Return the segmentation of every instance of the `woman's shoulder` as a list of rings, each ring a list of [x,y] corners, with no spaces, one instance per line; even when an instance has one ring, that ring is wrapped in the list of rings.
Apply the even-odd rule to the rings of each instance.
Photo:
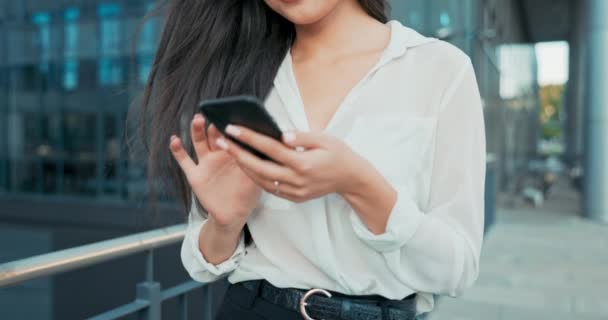
[[[399,38],[403,43],[406,48],[405,53],[402,58],[405,61],[411,62],[411,60],[415,60],[415,65],[432,70],[455,71],[459,70],[464,66],[471,63],[469,56],[461,49],[452,43],[432,37],[424,36],[417,31],[409,27],[402,25],[396,21],[391,23],[397,24],[396,29],[401,34]]]

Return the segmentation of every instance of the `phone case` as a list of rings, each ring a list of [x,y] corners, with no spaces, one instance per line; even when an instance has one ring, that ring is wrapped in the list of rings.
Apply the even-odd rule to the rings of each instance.
[[[242,126],[279,141],[282,139],[282,132],[273,117],[268,113],[263,104],[258,98],[251,96],[236,96],[230,97],[200,101],[199,109],[206,119],[219,130],[224,133],[228,124],[232,124]],[[267,160],[272,160],[271,158],[249,146],[225,134],[230,139],[240,146],[261,158]]]

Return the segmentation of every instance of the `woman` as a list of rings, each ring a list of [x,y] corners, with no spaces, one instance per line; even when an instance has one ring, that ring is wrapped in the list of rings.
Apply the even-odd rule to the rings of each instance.
[[[190,207],[188,230],[180,252],[185,267],[193,279],[208,283],[226,276],[231,284],[219,312],[219,319],[411,319],[433,309],[433,294],[457,296],[477,279],[483,230],[485,155],[484,123],[481,102],[471,62],[465,54],[447,43],[421,35],[395,21],[387,22],[385,0],[173,0],[144,100],[151,141],[166,141],[167,145],[150,143],[150,171],[153,176],[169,174],[184,205]],[[199,99],[246,94],[259,96],[285,132],[281,143],[241,127],[230,126],[226,133],[271,156],[277,163],[261,160],[227,139],[195,112]],[[167,144],[175,161],[168,159]]]

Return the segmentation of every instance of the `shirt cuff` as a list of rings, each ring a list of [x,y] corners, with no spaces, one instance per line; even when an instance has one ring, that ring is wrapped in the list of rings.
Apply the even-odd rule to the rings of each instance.
[[[216,265],[209,262],[205,259],[199,248],[199,236],[203,225],[207,222],[205,221],[198,227],[198,231],[191,236],[189,241],[190,249],[194,253],[194,257],[197,263],[201,266],[203,270],[208,272],[213,275],[218,277],[226,274],[236,269],[238,262],[245,251],[244,237],[244,233],[241,233],[239,244],[230,258],[223,262]]]
[[[401,249],[414,235],[421,223],[424,217],[424,213],[420,211],[417,205],[411,198],[407,192],[401,188],[397,188],[397,200],[389,216],[385,232],[381,234],[377,235],[371,232],[365,224],[361,220],[358,214],[353,210],[351,211],[350,218],[355,234],[367,245],[376,251],[381,252],[388,252]]]

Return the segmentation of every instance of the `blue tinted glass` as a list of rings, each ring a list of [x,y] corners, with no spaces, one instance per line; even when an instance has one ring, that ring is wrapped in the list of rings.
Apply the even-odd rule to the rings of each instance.
[[[77,54],[79,33],[79,28],[78,21],[80,14],[79,8],[69,8],[64,11],[64,18],[66,22],[64,28],[65,36],[64,34],[65,48],[64,47],[66,56],[72,56]]]
[[[80,17],[80,9],[71,7],[64,10],[64,18],[65,22],[64,31],[64,58],[63,81],[63,86],[65,90],[73,90],[78,87],[79,77],[79,63],[78,59],[79,37],[79,26],[78,21]]]
[[[151,1],[145,5],[145,8],[146,12],[150,12],[151,11],[155,8],[156,4],[155,1]]]
[[[408,21],[411,26],[415,28],[421,28],[422,26],[422,21],[421,17],[420,12],[416,11],[410,11],[408,14]]]
[[[98,72],[99,82],[101,86],[110,85],[118,85],[122,83],[122,67],[120,60],[116,59],[108,58],[100,58],[98,65]]]
[[[49,72],[50,48],[51,44],[50,33],[50,24],[51,18],[48,12],[37,12],[31,15],[32,23],[38,27],[38,33],[34,39],[35,43],[35,47],[39,47],[40,59],[38,67],[42,72]]]
[[[67,8],[64,12],[64,18],[66,22],[76,21],[79,19],[80,15],[80,10],[77,8]]]
[[[150,72],[154,57],[150,56],[141,56],[139,59],[139,68],[138,72],[139,80],[142,84],[146,83]]]
[[[123,76],[123,70],[121,62],[119,58],[121,54],[121,35],[122,23],[119,18],[121,13],[121,5],[114,3],[100,3],[97,8],[97,13],[99,17],[100,29],[100,53],[100,59],[98,62],[98,80],[100,85],[121,85]]]
[[[106,21],[101,21],[101,25],[100,27],[101,31],[100,48],[102,55],[111,54],[116,54],[119,52],[120,38],[120,20],[111,19]]]
[[[149,18],[145,23],[142,28],[139,38],[139,44],[138,49],[139,53],[138,64],[138,76],[139,82],[143,84],[146,83],[154,60],[153,55],[156,49],[157,31],[159,21],[155,18]],[[147,12],[149,12],[154,9],[155,5],[154,1],[146,4],[145,8]]]
[[[78,45],[78,33],[79,35],[78,25],[74,24],[75,25],[66,25],[65,28],[65,47],[66,55],[71,55],[75,54],[75,51],[77,51]]]
[[[37,25],[41,26],[42,25],[48,25],[50,22],[50,16],[48,13],[44,12],[37,12],[39,13],[34,13],[32,16],[32,22]]]
[[[64,89],[69,90],[75,90],[78,86],[78,79],[79,79],[78,75],[79,63],[77,59],[66,59],[64,63],[64,68],[63,83]]]
[[[443,11],[440,15],[440,24],[442,27],[446,27],[450,26],[451,22],[451,19],[449,13],[445,11]]]
[[[97,12],[99,17],[105,18],[116,17],[120,15],[121,8],[119,4],[113,3],[102,3],[98,5]]]
[[[121,26],[121,22],[118,18],[121,8],[118,4],[107,3],[103,3],[98,6],[98,13],[100,20],[100,30],[101,34],[100,43],[101,55],[118,54],[120,45]]]
[[[158,21],[154,19],[148,19],[143,26],[139,35],[139,47],[138,49],[140,53],[145,54],[149,54],[153,53],[156,49],[157,31]]]

